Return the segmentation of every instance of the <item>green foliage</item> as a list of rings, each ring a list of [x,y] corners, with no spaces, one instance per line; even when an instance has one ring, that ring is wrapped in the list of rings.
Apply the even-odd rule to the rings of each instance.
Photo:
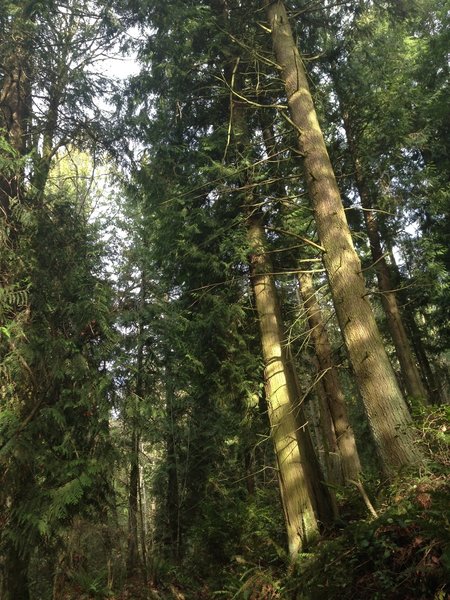
[[[228,582],[226,588],[215,592],[213,597],[219,597],[231,598],[234,600],[280,600],[286,597],[283,592],[283,587],[281,581],[276,579],[275,575],[268,570],[264,570],[259,567],[252,567],[246,569],[240,577]]]
[[[107,585],[107,572],[102,572],[94,574],[84,570],[80,570],[72,575],[72,584],[75,590],[71,598],[78,598],[81,600],[103,599],[112,597],[114,595]]]
[[[292,129],[274,108],[282,98],[280,82],[271,60],[259,2],[118,1],[119,16],[102,2],[72,0],[68,3],[0,3],[0,25],[6,37],[0,48],[0,87],[5,79],[4,64],[26,45],[26,70],[34,100],[26,127],[29,154],[21,156],[5,135],[0,137],[0,175],[23,186],[0,217],[0,557],[18,561],[22,575],[28,570],[34,597],[50,596],[52,585],[61,584],[61,598],[108,597],[112,584],[123,584],[127,536],[128,468],[135,459],[132,436],[141,439],[139,458],[147,498],[140,530],[145,544],[153,540],[147,568],[154,583],[206,596],[212,588],[218,597],[253,599],[387,598],[443,597],[450,566],[449,544],[442,465],[448,466],[448,407],[422,415],[421,439],[432,458],[422,471],[429,476],[381,492],[379,519],[359,523],[361,499],[343,490],[343,518],[352,522],[300,558],[288,577],[283,521],[263,399],[263,370],[249,278],[245,204],[262,213],[293,351],[302,362],[300,374],[308,382],[313,370],[306,360],[294,288],[289,279],[300,258],[320,257],[300,243],[298,236],[316,239],[313,219],[304,195]],[[308,53],[320,59],[307,60],[339,179],[362,257],[368,257],[343,130],[335,86],[352,115],[363,167],[368,176],[386,246],[402,256],[398,285],[403,288],[402,302],[419,321],[427,350],[439,356],[442,372],[448,368],[448,153],[447,12],[442,0],[422,0],[415,2],[360,2],[355,6],[291,7],[302,11],[296,25]],[[105,144],[128,170],[132,144],[139,148],[121,189],[109,193],[125,197],[113,253],[99,240],[106,234],[90,222],[88,212],[94,200],[87,166]],[[96,69],[96,57],[110,53],[125,24],[138,25],[140,35],[123,46],[136,49],[143,69],[120,91]],[[346,365],[325,279],[320,274],[321,294],[359,439],[366,441],[369,434]],[[370,443],[363,444],[367,483],[379,480]],[[241,144],[233,119],[241,106],[249,127],[248,142]],[[115,93],[118,101],[116,118],[99,106],[98,97]],[[273,156],[262,142],[266,127],[275,135]],[[115,274],[113,286],[105,279],[104,265]],[[113,506],[118,518],[113,525],[108,517]],[[51,575],[38,575],[43,564]],[[329,79],[331,61],[337,78]],[[66,145],[64,160],[56,151]],[[80,151],[91,147],[91,158]]]
[[[100,366],[107,359],[111,340],[110,303],[109,284],[99,276],[100,247],[96,241],[94,228],[87,223],[74,197],[67,193],[47,194],[45,204],[38,212],[26,207],[34,216],[28,223],[22,218],[13,241],[8,240],[7,250],[16,260],[2,263],[2,275],[8,282],[0,294],[1,333],[0,338],[0,408],[1,475],[0,518],[4,524],[0,538],[0,551],[7,559],[18,555],[27,566],[36,548],[42,545],[54,552],[61,530],[68,526],[75,514],[98,515],[109,504],[111,463],[114,459],[108,435],[109,403],[107,393],[111,378]]]
[[[423,479],[419,484],[416,480],[406,480],[389,489],[392,495],[389,504],[384,506],[382,514],[376,519],[349,525],[337,538],[321,543],[309,557],[300,559],[297,565],[297,574],[291,582],[293,597],[300,599],[353,598],[365,595],[371,598],[439,598],[448,591],[450,538],[450,531],[447,506],[448,484],[442,476]]]
[[[421,409],[418,416],[420,427],[419,431],[421,443],[426,449],[430,462],[430,468],[437,473],[441,472],[446,468],[450,468],[450,430],[449,426],[450,420],[450,409],[449,405],[444,405],[440,407],[429,409]]]
[[[22,289],[15,289],[13,286],[6,287],[0,288],[0,315],[5,315],[10,309],[14,309],[26,306],[28,301],[28,295],[26,290]],[[5,331],[2,332],[9,337],[10,337],[5,327]]]

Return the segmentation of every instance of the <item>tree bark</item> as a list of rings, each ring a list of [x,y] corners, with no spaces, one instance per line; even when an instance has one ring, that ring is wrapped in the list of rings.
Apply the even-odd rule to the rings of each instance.
[[[177,450],[176,445],[176,433],[175,429],[176,419],[173,402],[173,390],[167,385],[167,408],[168,412],[167,451],[167,510],[171,551],[173,556],[177,561],[180,557],[181,536],[180,527],[180,507],[179,488]]]
[[[319,426],[322,432],[324,443],[324,451],[326,454],[326,465],[327,481],[336,485],[341,485],[345,482],[342,465],[342,459],[330,410],[326,391],[322,380],[317,382],[316,389],[318,402],[316,404],[316,410],[319,420]],[[316,357],[316,373],[318,370],[318,362]]]
[[[349,421],[345,399],[339,380],[336,368],[333,361],[331,347],[323,321],[320,308],[316,297],[311,274],[307,272],[300,272],[298,276],[300,291],[307,316],[312,341],[322,375],[323,386],[325,390],[328,407],[332,418],[338,446],[341,457],[342,474],[345,481],[358,479],[362,471],[353,431]]]
[[[132,435],[129,486],[128,517],[128,533],[127,556],[127,577],[131,578],[139,568],[140,563],[139,550],[138,525],[138,518],[139,510],[138,506],[139,492],[139,454],[140,442],[138,433],[134,425]]]
[[[428,393],[431,403],[436,404],[446,402],[443,398],[442,389],[437,382],[436,378],[427,355],[422,339],[422,335],[411,310],[407,309],[405,311],[405,321],[410,333],[410,337],[414,351],[417,357],[422,376],[426,383]]]
[[[372,257],[377,277],[379,289],[381,293],[381,301],[387,320],[388,327],[400,365],[407,394],[424,405],[428,404],[427,394],[412,352],[395,291],[392,281],[388,264],[383,253],[377,217],[373,207],[372,196],[363,171],[363,167],[359,158],[357,148],[357,142],[354,134],[350,116],[344,109],[342,114],[350,155],[353,163],[356,185],[363,209],[365,223]]]
[[[340,456],[333,424],[331,418],[322,381],[320,379],[315,382],[314,389],[314,393],[309,396],[304,403],[304,412],[309,424],[311,425],[311,434],[320,464],[325,476],[326,481],[334,485],[343,485],[343,480]],[[313,362],[317,370],[318,367],[317,358]]]
[[[7,51],[8,55],[2,59],[3,78],[0,89],[0,130],[3,129],[6,140],[16,153],[17,158],[23,157],[27,153],[28,145],[29,121],[31,106],[30,64],[31,58],[31,41],[27,32],[32,12],[32,2],[24,2],[17,12],[11,25],[12,31],[10,37],[14,38],[14,46],[10,45]],[[0,175],[0,208],[9,223],[11,219],[11,200],[18,198],[23,179],[23,169],[21,165],[14,174],[10,173],[6,176]]]
[[[362,274],[360,261],[355,251],[334,173],[326,148],[309,89],[306,73],[292,34],[284,4],[281,0],[264,0],[271,32],[275,56],[281,70],[281,76],[285,86],[291,119],[296,129],[299,149],[302,155],[307,186],[314,210],[320,242],[324,250],[324,261],[338,319],[358,385],[363,399],[367,416],[385,474],[395,475],[402,466],[417,464],[422,458],[413,441],[410,416],[381,339],[369,301]]]
[[[282,348],[285,358],[288,388],[294,408],[294,413],[296,420],[297,437],[310,496],[316,516],[321,525],[330,525],[334,518],[338,516],[338,510],[335,498],[324,480],[321,466],[314,447],[310,428],[303,404],[304,396],[297,373],[296,367],[288,348],[284,344]]]
[[[311,494],[315,511],[318,518],[322,523],[329,523],[333,515],[337,517],[337,505],[331,490],[325,485],[322,475],[322,467],[315,450],[311,435],[311,428],[304,425],[308,422],[303,405],[303,392],[298,376],[297,367],[288,347],[285,348],[287,360],[288,374],[296,408],[296,415],[298,423],[298,436],[301,453],[304,459],[304,466],[307,473],[311,488]],[[263,111],[259,114],[265,149],[268,156],[276,156],[278,148],[277,147],[275,133],[271,122],[267,121],[265,112]],[[275,193],[281,199],[287,194],[283,182],[279,180],[274,183]],[[335,434],[330,431],[325,434],[329,437]],[[334,470],[330,466],[330,472]]]
[[[264,233],[261,225],[256,218],[251,218],[249,224],[248,234],[251,251],[251,278],[259,321],[265,369],[265,383],[271,432],[278,464],[281,496],[286,520],[289,552],[293,558],[318,535],[318,524],[315,516],[297,439],[297,422],[295,416],[295,407],[289,385],[286,361],[282,347],[282,329],[280,325],[280,316],[275,287],[271,277],[264,246]]]

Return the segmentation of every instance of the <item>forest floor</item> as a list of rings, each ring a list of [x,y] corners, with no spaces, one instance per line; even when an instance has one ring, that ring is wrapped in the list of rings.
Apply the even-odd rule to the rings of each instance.
[[[201,556],[191,557],[189,564],[154,559],[149,570],[149,581],[145,584],[140,573],[127,581],[123,581],[123,569],[116,572],[117,589],[111,590],[112,584],[100,584],[98,577],[86,580],[85,585],[68,585],[60,600],[345,600],[450,600],[450,455],[446,445],[440,456],[440,464],[430,465],[419,476],[403,475],[393,484],[368,485],[368,492],[376,508],[377,516],[369,515],[356,490],[340,500],[341,517],[335,528],[326,532],[321,539],[293,564],[283,554],[274,559],[272,551],[263,555],[261,545],[255,561],[254,548],[245,543],[241,549],[242,555],[230,555],[229,560],[212,564],[214,557],[206,552]],[[120,553],[117,560],[122,563]],[[251,553],[244,556],[246,550]]]
[[[230,576],[226,589],[217,590],[219,583],[212,580],[196,584],[187,577],[186,583],[163,581],[154,586],[143,586],[140,580],[128,582],[127,587],[113,600],[207,600],[220,599],[251,600],[358,600],[362,598],[378,600],[450,600],[450,478],[442,472],[438,475],[426,477],[416,483],[409,481],[409,488],[396,489],[397,496],[387,498],[384,507],[379,505],[379,517],[347,524],[344,530],[335,532],[323,540],[293,568],[256,565],[251,569],[233,572],[228,565],[226,569]],[[219,581],[220,566],[217,572]]]
[[[213,598],[212,593],[206,584],[193,595],[192,591],[183,590],[175,584],[166,584],[159,587],[151,585],[143,586],[141,581],[137,580],[133,582],[129,582],[119,595],[112,596],[110,600],[195,600],[209,600]]]

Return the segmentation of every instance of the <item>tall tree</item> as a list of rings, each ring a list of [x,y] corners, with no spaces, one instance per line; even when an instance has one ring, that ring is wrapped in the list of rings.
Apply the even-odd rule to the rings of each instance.
[[[320,375],[323,379],[319,384],[318,395],[320,399],[325,394],[325,402],[321,407],[322,420],[321,425],[326,438],[336,454],[327,453],[330,470],[336,483],[342,483],[343,479],[358,479],[361,468],[355,443],[353,432],[348,419],[345,400],[333,362],[331,348],[326,331],[321,318],[320,308],[316,300],[312,283],[312,275],[309,271],[311,265],[305,257],[299,265],[300,270],[297,277],[300,284],[300,290],[319,367]],[[283,207],[280,212],[281,221],[285,217],[287,232],[295,235],[294,230],[298,228],[301,220],[298,214],[288,214],[293,211],[282,204],[282,199],[288,197],[288,188],[285,184],[284,179],[277,177],[276,169],[272,167],[274,182],[270,187],[271,193],[278,197]],[[276,137],[273,125],[269,119],[268,109],[264,109],[261,118],[261,125],[265,149],[268,157],[276,157],[281,155],[282,148]],[[308,242],[305,237],[300,236],[299,241]],[[309,248],[314,247],[314,242],[309,241]],[[284,252],[285,256],[289,259],[289,253]],[[344,463],[341,471],[341,458]],[[308,252],[304,248],[303,255]],[[299,397],[303,396],[300,389]],[[315,252],[319,248],[315,245]],[[293,364],[295,377],[295,365]]]
[[[352,118],[348,112],[343,109],[343,119],[349,150],[352,160],[356,184],[361,201],[373,263],[377,276],[379,289],[381,293],[381,300],[386,316],[390,333],[392,337],[401,369],[407,393],[413,399],[427,405],[427,395],[418,370],[412,351],[397,298],[385,252],[383,252],[381,239],[376,212],[369,185],[363,171],[362,162],[358,154],[357,143],[351,123]]]
[[[259,319],[265,368],[266,393],[269,409],[269,416],[279,473],[281,496],[285,512],[290,556],[294,557],[318,535],[318,526],[310,496],[311,490],[308,484],[304,461],[301,455],[298,440],[295,401],[296,394],[287,374],[288,369],[287,358],[283,350],[281,316],[277,303],[275,287],[270,274],[272,270],[268,262],[264,242],[263,226],[255,219],[251,220],[249,230],[249,241],[251,246],[252,282]]]
[[[283,325],[277,292],[272,274],[273,268],[265,247],[264,215],[257,207],[262,200],[254,186],[253,170],[247,167],[252,158],[253,142],[250,132],[250,112],[242,100],[242,83],[246,76],[242,73],[241,56],[237,55],[225,63],[224,75],[232,92],[229,119],[232,128],[235,162],[239,175],[241,193],[238,197],[242,204],[240,208],[247,225],[250,254],[250,273],[259,325],[265,370],[265,386],[269,417],[277,462],[281,497],[285,514],[289,551],[292,559],[318,535],[318,520],[323,523],[330,522],[333,513],[332,500],[328,490],[322,483],[322,474],[311,442],[309,429],[305,427],[304,413],[300,403],[301,393],[292,372],[293,367],[283,343]]]
[[[28,580],[30,559],[39,547],[40,536],[52,534],[54,543],[49,551],[54,551],[59,528],[63,529],[77,508],[95,505],[93,487],[98,499],[106,497],[110,482],[97,453],[101,447],[107,456],[108,439],[107,378],[102,367],[101,351],[110,333],[108,289],[99,273],[99,250],[93,240],[93,230],[88,223],[89,189],[81,178],[71,174],[49,184],[49,174],[57,159],[70,162],[69,143],[88,139],[88,112],[94,110],[93,98],[107,79],[92,72],[99,55],[112,43],[111,30],[102,13],[98,18],[90,10],[89,3],[74,1],[63,5],[54,2],[49,6],[28,2],[6,5],[6,16],[2,13],[6,34],[1,46],[0,94],[1,160],[13,164],[0,175],[2,245],[1,280],[27,300],[10,304],[1,330],[15,324],[14,335],[2,335],[0,356],[4,377],[2,381],[2,410],[8,417],[2,424],[2,464],[4,468],[0,509],[7,525],[2,529],[1,546],[8,569],[2,583],[2,598],[24,600],[29,597]],[[57,152],[66,147],[66,156]]]
[[[285,7],[282,1],[266,2],[267,18],[270,26],[276,60],[282,69],[281,74],[285,86],[291,118],[296,128],[299,148],[302,155],[308,189],[314,209],[319,238],[324,251],[324,260],[339,322],[361,394],[365,404],[366,412],[383,467],[387,473],[394,474],[400,466],[416,464],[420,459],[420,454],[414,445],[409,414],[382,342],[368,298],[361,270],[361,265],[354,248],[334,174],[319,125],[302,61],[293,37]]]
[[[336,367],[333,362],[331,347],[323,321],[320,308],[315,293],[311,273],[304,271],[298,274],[301,293],[310,330],[310,334],[312,338],[327,401],[327,405],[331,415],[339,451],[344,481],[353,480],[358,480],[361,470],[361,466],[352,428],[349,421],[345,398],[338,376]]]

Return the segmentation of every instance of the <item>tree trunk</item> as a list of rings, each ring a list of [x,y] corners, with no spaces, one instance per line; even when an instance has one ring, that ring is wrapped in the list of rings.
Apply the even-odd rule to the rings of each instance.
[[[140,464],[139,473],[139,511],[140,531],[140,535],[142,559],[143,574],[144,578],[144,583],[147,584],[148,580],[148,570],[147,547],[147,527],[146,516],[147,512],[146,507],[147,502],[146,493],[146,489],[143,469],[142,464]],[[140,450],[142,450],[141,446]]]
[[[350,115],[343,109],[342,114],[350,155],[353,163],[356,185],[363,209],[364,217],[373,261],[381,294],[381,301],[387,320],[388,327],[396,352],[399,362],[407,394],[416,400],[424,404],[428,404],[426,391],[421,379],[410,345],[397,299],[390,273],[389,266],[384,256],[376,213],[373,209],[372,198],[357,151],[357,143],[354,135]]]
[[[438,384],[429,360],[424,346],[421,332],[416,322],[413,311],[409,303],[404,291],[400,291],[399,295],[404,307],[405,323],[408,329],[411,342],[418,361],[423,380],[425,381],[428,392],[428,397],[433,404],[441,403],[444,401],[440,386]],[[401,286],[401,277],[391,245],[388,246],[390,261],[393,273],[393,278],[395,287]]]
[[[322,380],[318,379],[315,383],[314,388],[314,393],[310,394],[304,403],[304,408],[305,416],[311,426],[311,434],[320,464],[325,476],[325,480],[334,485],[342,485],[343,481],[342,470],[339,451],[333,425],[329,411]],[[317,365],[317,359],[313,363]]]
[[[32,41],[27,30],[30,24],[33,7],[33,2],[24,2],[19,6],[11,27],[12,31],[10,37],[14,39],[14,45],[9,48],[10,54],[5,57],[2,62],[3,79],[0,90],[0,128],[5,131],[6,140],[17,153],[17,158],[26,155],[28,144],[29,122],[31,103],[31,86],[29,77],[31,70],[30,66]],[[0,208],[9,222],[11,215],[11,200],[17,197],[22,184],[23,174],[23,167],[20,167],[14,175],[10,174],[6,177],[0,176]]]
[[[322,375],[322,380],[330,413],[332,418],[338,446],[341,457],[342,473],[345,482],[351,479],[356,480],[360,477],[361,467],[353,431],[349,421],[345,399],[339,380],[332,356],[332,350],[322,318],[320,307],[317,300],[313,286],[312,275],[307,272],[300,272],[298,276],[300,290],[308,321],[312,341]]]
[[[29,600],[30,596],[29,592],[28,575],[28,560],[21,556],[17,549],[10,545],[5,548],[4,575],[3,587],[1,596],[2,600]]]
[[[293,403],[296,422],[297,437],[301,455],[303,467],[305,471],[310,496],[317,519],[323,525],[330,525],[334,518],[338,516],[338,511],[336,502],[334,496],[325,482],[321,466],[314,447],[307,417],[303,406],[304,396],[297,374],[297,370],[289,351],[283,346],[282,351],[284,352],[289,393]]]
[[[265,384],[271,430],[278,465],[281,496],[285,514],[290,556],[294,557],[318,535],[318,526],[310,496],[297,439],[297,422],[295,416],[295,408],[288,380],[286,360],[282,348],[282,331],[275,287],[271,277],[264,246],[264,235],[262,227],[255,217],[249,221],[248,233],[251,250],[251,278],[259,321],[265,369]]]
[[[251,268],[252,282],[259,319],[265,366],[265,384],[270,420],[279,470],[280,489],[286,519],[290,555],[295,556],[318,532],[317,518],[322,522],[330,522],[335,512],[330,493],[322,481],[320,466],[317,459],[299,400],[302,394],[297,393],[292,365],[282,347],[283,327],[274,283],[271,274],[272,268],[264,247],[265,236],[259,213],[252,210],[254,199],[252,192],[245,192],[244,207],[248,212],[248,238],[252,253]],[[234,144],[239,160],[248,153],[250,138],[245,108],[242,103],[233,102],[232,109]],[[240,60],[236,57],[232,74],[227,73],[231,87],[240,88],[241,81],[237,69]],[[246,186],[251,183],[251,172],[245,172],[242,184]],[[299,473],[294,474],[292,460],[298,464]],[[283,386],[277,390],[279,382]],[[289,431],[293,437],[289,438]]]
[[[308,475],[307,479],[310,483],[314,509],[319,520],[323,523],[329,523],[333,515],[337,517],[337,506],[334,496],[323,480],[321,464],[315,450],[311,435],[311,428],[304,425],[309,421],[306,417],[303,405],[303,396],[302,387],[298,378],[297,368],[288,347],[285,349],[291,388],[294,394],[295,410],[298,423],[298,436],[301,453],[304,459],[304,467]],[[259,114],[265,149],[268,156],[275,156],[277,152],[276,136],[271,122],[267,121],[265,112],[263,111]],[[274,183],[275,193],[281,199],[287,194],[283,182],[279,180]]]
[[[428,392],[428,396],[432,404],[437,404],[444,403],[445,401],[441,386],[437,382],[437,380],[430,363],[422,339],[422,335],[414,317],[413,312],[408,307],[405,311],[405,321],[409,331],[413,348],[418,360],[420,370],[421,370],[423,379],[425,380]]]
[[[271,432],[277,461],[280,492],[286,524],[289,553],[292,559],[313,540],[317,537],[319,528],[314,509],[314,499],[313,487],[309,484],[299,446],[300,438],[296,412],[295,393],[292,383],[292,375],[282,347],[282,329],[280,312],[274,283],[270,274],[272,270],[268,260],[264,245],[265,237],[259,214],[252,209],[253,201],[252,192],[246,192],[244,199],[244,210],[248,212],[247,223],[247,235],[251,252],[250,259],[251,280],[259,322],[265,370],[265,388]],[[248,152],[250,141],[247,119],[244,105],[231,99],[230,111],[233,128],[233,144],[238,162]],[[240,59],[238,56],[227,63],[225,75],[232,89],[240,89],[241,80],[237,71]],[[242,182],[244,186],[251,182],[251,174],[245,169]]]
[[[130,578],[138,571],[140,564],[139,549],[138,526],[138,517],[139,511],[138,507],[139,491],[139,454],[140,442],[136,427],[133,427],[132,435],[129,486],[128,517],[128,534],[127,557],[127,577]]]
[[[326,463],[327,481],[336,485],[341,485],[345,482],[342,465],[342,459],[334,426],[329,407],[327,394],[322,379],[316,384],[317,397],[316,410],[318,414],[319,422],[319,426],[322,432],[324,443],[324,450],[326,454]],[[316,358],[316,371],[318,366],[318,362]]]
[[[173,390],[168,389],[167,407],[168,411],[167,454],[167,510],[170,540],[172,556],[177,560],[180,556],[180,507],[179,490],[178,467],[175,430],[175,417],[173,403]]]
[[[410,416],[381,339],[369,301],[358,256],[355,251],[335,177],[317,118],[302,61],[294,40],[284,4],[281,0],[264,0],[276,58],[286,90],[291,118],[296,128],[299,148],[303,159],[307,186],[313,205],[320,242],[324,250],[324,261],[338,319],[364,404],[366,412],[383,468],[387,474],[395,475],[401,466],[416,464],[421,460],[421,454],[414,445]]]

